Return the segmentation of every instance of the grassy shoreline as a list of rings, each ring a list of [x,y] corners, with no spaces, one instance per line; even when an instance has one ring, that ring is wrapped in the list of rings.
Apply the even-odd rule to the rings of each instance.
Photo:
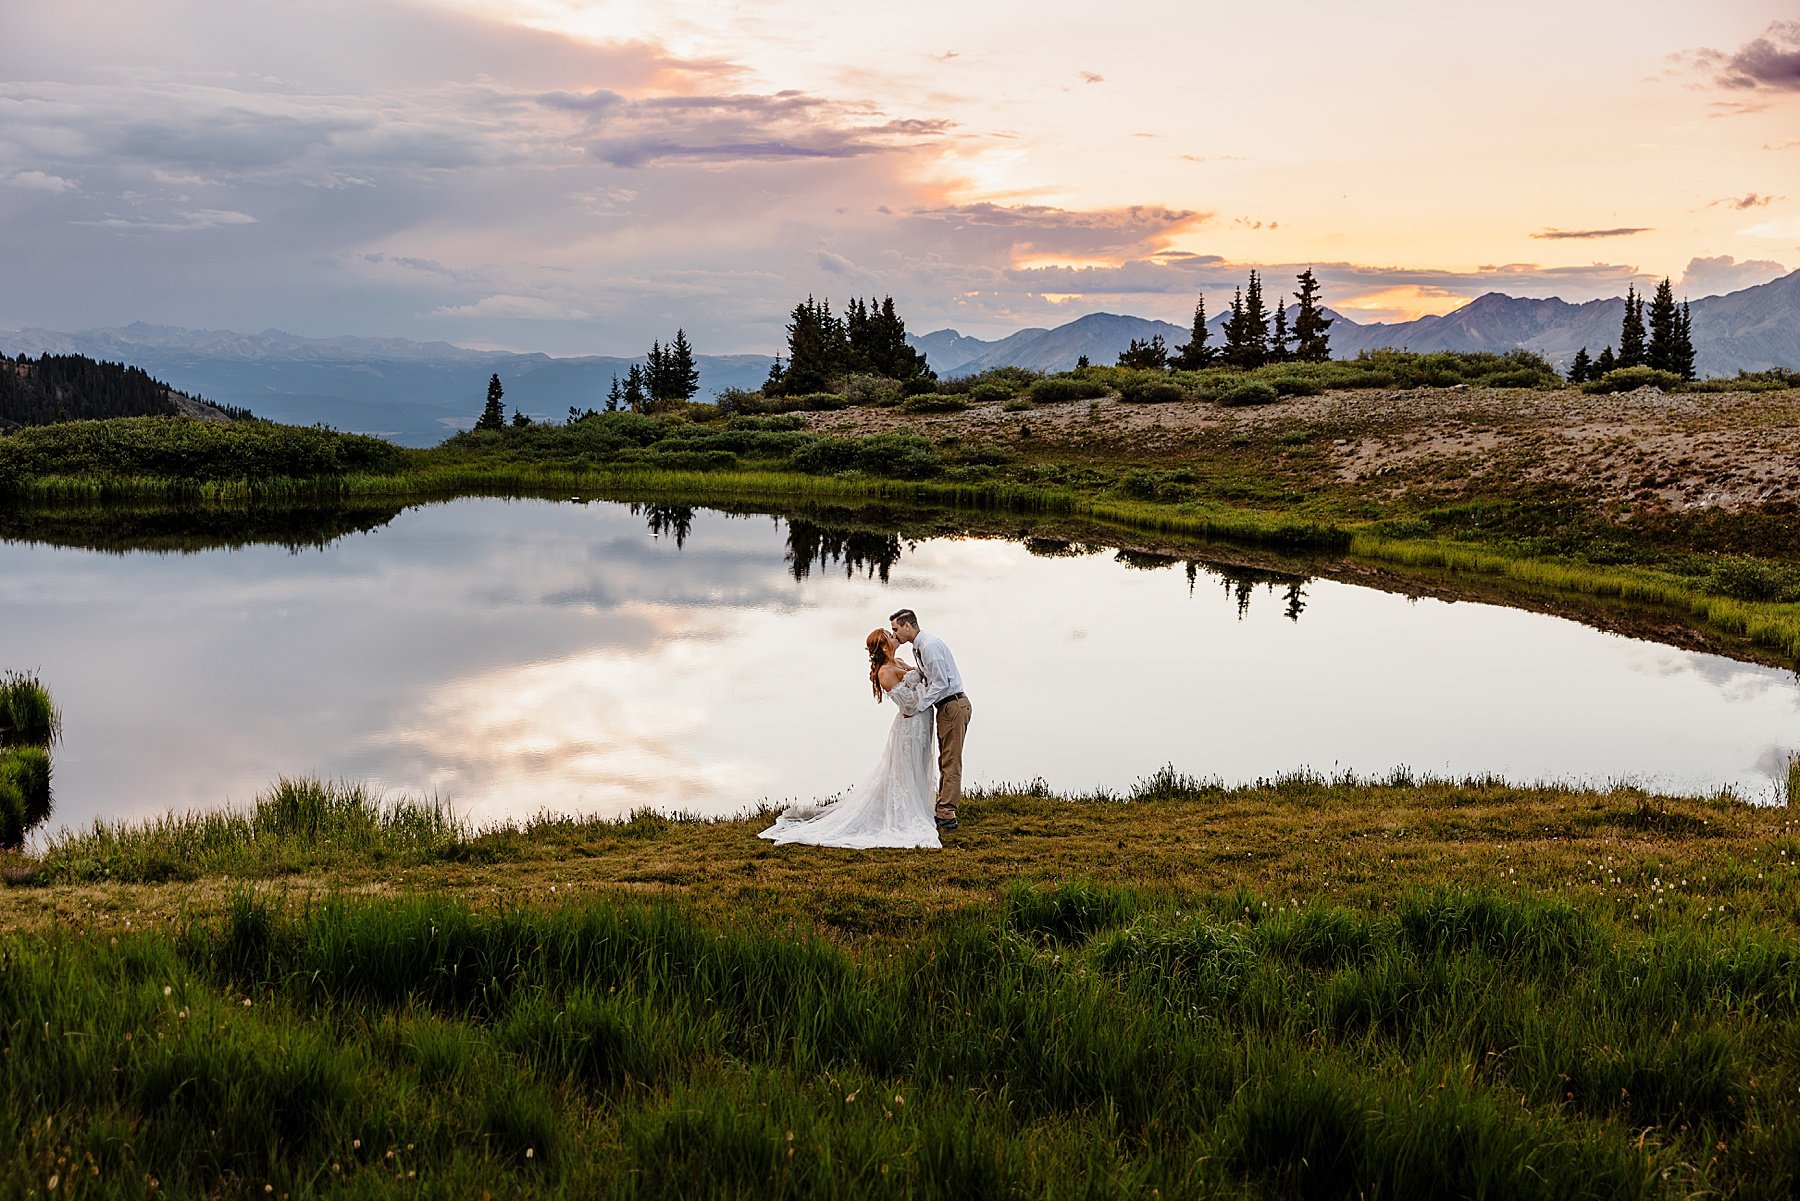
[[[203,524],[235,510],[263,521],[281,509],[390,508],[470,495],[586,496],[665,503],[938,507],[1020,519],[1079,523],[1132,538],[1225,542],[1279,552],[1346,556],[1346,564],[1447,580],[1532,607],[1630,603],[1709,635],[1696,641],[1783,666],[1800,662],[1800,545],[1784,501],[1738,513],[1626,512],[1599,496],[1534,479],[1533,451],[1524,443],[1479,472],[1425,473],[1394,492],[1385,485],[1344,484],[1325,468],[1319,429],[1350,430],[1313,417],[1291,430],[1277,414],[1172,441],[1148,425],[1139,443],[1082,442],[1088,424],[1056,405],[1063,431],[1049,442],[994,423],[980,438],[941,432],[955,427],[875,408],[868,419],[902,423],[872,435],[840,437],[812,429],[798,416],[730,417],[696,406],[669,415],[602,414],[575,423],[457,436],[436,449],[416,451],[322,429],[216,426],[170,419],[125,419],[29,429],[0,442],[0,486],[12,528],[28,527],[27,510],[124,510],[158,504],[192,512]],[[1127,426],[1159,408],[1115,404]]]
[[[1121,797],[1065,798],[1005,787],[970,798],[962,827],[942,852],[840,852],[774,847],[753,837],[762,820],[542,820],[520,827],[464,832],[351,788],[284,781],[235,829],[194,818],[67,840],[56,881],[0,888],[0,1114],[26,1136],[0,1155],[0,1188],[19,1196],[73,1170],[85,1195],[141,1195],[148,1175],[171,1195],[426,1196],[1177,1196],[1787,1196],[1800,1180],[1800,843],[1789,811],[1729,801],[1451,781],[1289,779],[1227,789],[1162,771]],[[159,854],[187,868],[150,883]]]

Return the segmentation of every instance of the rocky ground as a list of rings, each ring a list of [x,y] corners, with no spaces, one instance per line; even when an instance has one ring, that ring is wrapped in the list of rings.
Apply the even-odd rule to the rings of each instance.
[[[1017,445],[1049,458],[1064,450],[1173,465],[1190,458],[1211,458],[1235,446],[1272,443],[1304,450],[1313,470],[1351,488],[1399,492],[1423,479],[1501,472],[1521,480],[1568,483],[1625,507],[1736,510],[1800,501],[1800,390],[1765,393],[1663,393],[1654,389],[1611,395],[1460,386],[1403,390],[1368,389],[1292,398],[1267,406],[1228,408],[1200,401],[1138,406],[1111,399],[1040,406],[1008,413],[1000,403],[981,404],[959,413],[921,415],[896,409],[858,408],[806,415],[815,429],[848,436],[905,428],[924,434]]]

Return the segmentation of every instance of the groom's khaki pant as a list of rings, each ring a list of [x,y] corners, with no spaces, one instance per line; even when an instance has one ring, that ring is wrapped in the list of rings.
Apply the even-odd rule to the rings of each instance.
[[[936,706],[936,731],[938,747],[939,782],[935,808],[936,819],[942,821],[955,820],[962,793],[962,757],[965,738],[972,712],[970,701],[965,696]]]

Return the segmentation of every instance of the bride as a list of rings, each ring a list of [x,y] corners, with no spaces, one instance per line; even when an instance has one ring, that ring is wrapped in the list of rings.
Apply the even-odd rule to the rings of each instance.
[[[917,704],[925,683],[921,671],[895,657],[898,641],[887,629],[876,629],[864,640],[871,664],[869,675],[876,703],[890,698],[897,709],[882,757],[864,782],[844,799],[824,804],[802,804],[789,807],[759,837],[781,844],[795,843],[848,848],[942,846],[932,811],[935,793],[934,730],[928,711],[922,712]]]

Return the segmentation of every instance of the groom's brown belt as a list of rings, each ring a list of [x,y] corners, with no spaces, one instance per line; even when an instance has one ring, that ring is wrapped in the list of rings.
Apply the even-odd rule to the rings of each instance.
[[[966,698],[966,692],[959,691],[940,698],[935,704],[940,706],[949,702]]]

